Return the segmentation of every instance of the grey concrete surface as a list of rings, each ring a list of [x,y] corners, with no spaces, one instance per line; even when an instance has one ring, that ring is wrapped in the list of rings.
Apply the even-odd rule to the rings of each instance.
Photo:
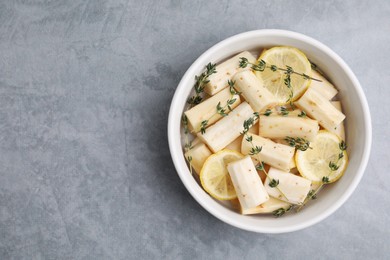
[[[59,0],[1,0],[0,5],[0,259],[285,259],[384,259],[389,257],[390,217],[389,103],[390,89],[389,83],[390,1],[193,1]],[[373,132],[373,150],[365,176],[352,197],[336,213],[317,225],[297,232],[279,235],[265,235],[246,232],[227,225],[210,215],[193,200],[177,176],[170,157],[166,135],[168,111],[175,88],[187,68],[201,53],[224,38],[245,31],[263,28],[288,29],[306,34],[321,41],[333,49],[350,65],[362,84],[372,112]]]

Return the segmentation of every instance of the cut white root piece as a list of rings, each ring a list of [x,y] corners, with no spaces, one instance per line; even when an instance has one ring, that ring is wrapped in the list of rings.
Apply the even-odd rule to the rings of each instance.
[[[272,213],[276,210],[283,208],[283,209],[287,210],[290,208],[291,204],[284,201],[283,201],[270,197],[269,200],[253,208],[246,209],[242,207],[238,199],[231,200],[232,207],[239,211],[240,213],[244,215],[263,214]]]
[[[226,149],[229,149],[241,153],[241,145],[243,137],[243,135],[241,135],[232,142],[226,146]],[[248,133],[258,134],[258,129],[259,128],[257,124],[256,124],[249,128]]]
[[[194,146],[190,150],[185,153],[185,156],[188,161],[190,161],[190,164],[198,175],[199,174],[204,163],[208,157],[212,154],[211,152],[204,143],[200,143]],[[190,158],[191,160],[188,159]]]
[[[306,198],[311,188],[311,181],[302,177],[286,172],[279,170],[275,168],[271,168],[268,172],[268,177],[265,181],[264,185],[269,195],[275,198],[294,204],[301,204]],[[274,180],[279,184],[275,187],[271,187],[270,182]]]
[[[194,146],[195,146],[203,142],[197,137],[196,137],[192,140],[191,145]]]
[[[244,70],[249,70],[249,68],[244,69],[239,67],[239,61],[240,57],[247,58],[249,62],[254,63],[256,62],[256,58],[248,51],[243,51],[245,52],[240,53],[229,59],[221,63],[216,66],[216,74],[211,74],[208,78],[209,82],[205,86],[204,91],[211,96],[217,93],[228,86],[228,80],[231,80],[234,75],[238,72]]]
[[[188,120],[188,125],[191,132],[196,133],[201,130],[201,123],[205,120],[207,120],[207,126],[211,125],[223,117],[217,112],[217,108],[218,104],[225,109],[225,113],[229,113],[230,111],[227,106],[227,101],[232,100],[230,107],[234,108],[239,105],[241,101],[239,95],[231,95],[229,88],[223,90],[217,94],[207,99],[203,102],[184,112]]]
[[[265,137],[273,139],[283,139],[287,137],[298,137],[303,138],[309,141],[315,138],[318,132],[319,128],[318,121],[310,119],[306,117],[290,116],[260,116],[259,123],[259,135]]]
[[[214,153],[226,147],[230,143],[240,136],[240,133],[244,130],[243,125],[244,121],[253,116],[254,111],[247,102],[243,102],[225,117],[224,117],[213,125],[208,128],[204,134],[198,133],[198,137],[205,143],[209,146],[209,147]]]
[[[237,197],[241,204],[242,208],[247,209],[253,208],[265,202],[269,199],[269,195],[267,193],[251,159],[248,155],[242,159],[229,163],[227,167],[230,176],[237,195]]]
[[[261,152],[257,154],[251,155],[252,158],[256,160],[260,159],[263,162],[271,166],[287,171],[290,169],[291,163],[293,159],[295,148],[282,144],[276,143],[271,140],[257,135],[252,134],[248,134],[242,139],[241,150],[241,154],[248,155],[253,147],[261,147]],[[252,139],[252,142],[248,142],[247,139],[248,137]]]
[[[319,82],[315,80],[311,80],[311,84],[310,84],[309,88],[316,90],[319,93],[325,98],[329,100],[330,100],[334,97],[335,97],[338,92],[338,91],[329,81],[316,71],[314,70],[312,70],[312,78],[318,79],[322,81],[320,82]]]
[[[330,131],[334,130],[338,125],[340,125],[345,118],[345,115],[338,110],[332,105],[330,101],[317,92],[316,90],[309,88],[301,98],[297,101],[295,103],[298,107],[306,112],[309,116],[318,121],[319,124],[327,130]]]
[[[277,100],[271,92],[266,88],[265,88],[263,83],[261,79],[255,76],[253,72],[249,70],[239,72],[232,78],[235,82],[234,88],[239,91],[255,112],[260,112],[268,108],[270,108],[278,104]]]
[[[329,131],[333,133],[334,133],[339,136],[341,140],[345,140],[345,133],[344,122],[343,122],[338,125],[338,126],[331,130]],[[331,104],[337,109],[341,112],[342,112],[341,102],[339,101],[331,101]]]
[[[289,146],[287,141],[283,139],[274,139],[273,141],[279,144],[281,144]],[[290,170],[296,167],[294,156],[290,162],[290,166],[289,167],[290,171],[292,171]]]

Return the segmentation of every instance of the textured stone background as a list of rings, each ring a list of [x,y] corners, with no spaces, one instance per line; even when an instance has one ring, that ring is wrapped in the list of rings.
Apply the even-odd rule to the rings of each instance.
[[[263,258],[298,259],[379,259],[389,255],[388,240],[390,236],[389,148],[389,83],[390,1],[297,1],[195,1],[57,0],[1,0],[0,5],[0,259],[11,259],[257,259]],[[319,224],[301,231],[282,235],[264,235],[242,231],[217,220],[197,204],[185,189],[174,170],[167,145],[166,128],[170,101],[181,77],[189,66],[201,53],[224,38],[245,31],[264,28],[288,29],[306,34],[323,42],[337,52],[351,67],[361,82],[370,104],[373,123],[373,146],[371,158],[363,180],[351,198],[336,213]]]

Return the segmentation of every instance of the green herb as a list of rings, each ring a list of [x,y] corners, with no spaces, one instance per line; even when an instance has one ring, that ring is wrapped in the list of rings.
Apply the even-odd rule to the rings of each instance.
[[[316,64],[309,60],[309,61],[311,65],[312,70],[316,71],[317,72],[321,75],[324,76],[324,73],[320,70]]]
[[[191,105],[191,107],[201,103],[203,98],[199,95],[201,93],[197,93],[195,94],[197,95],[193,96],[187,100],[187,103]]]
[[[316,193],[317,192],[313,189],[311,189],[307,195],[307,199],[313,199],[313,200],[317,198]]]
[[[217,114],[218,114],[224,117],[229,115],[228,114],[226,109],[228,109],[230,111],[232,111],[233,110],[232,105],[236,102],[237,98],[234,98],[235,95],[239,95],[240,93],[241,92],[237,92],[234,88],[235,81],[232,81],[228,80],[228,83],[230,90],[231,97],[227,100],[225,105],[223,106],[222,107],[221,102],[218,103],[216,107],[216,112],[212,115],[206,120],[202,121],[199,127],[201,134],[207,133],[206,132],[206,128],[210,119]]]
[[[222,116],[224,117],[228,115],[225,111],[226,110],[222,107],[220,101],[217,105],[217,113]],[[229,104],[229,99],[227,103]],[[233,102],[234,104],[234,101]]]
[[[264,171],[264,162],[263,161],[261,162],[256,165],[256,169],[260,171]]]
[[[307,140],[303,138],[298,137],[296,138],[291,137],[287,136],[284,140],[287,142],[289,146],[294,147],[299,150],[304,151],[306,151],[309,147],[310,149],[310,142]]]
[[[304,111],[300,111],[302,112],[297,116],[300,117],[306,117],[307,116],[305,112]]]
[[[280,217],[284,215],[286,213],[290,211],[293,207],[293,205],[290,205],[290,207],[286,209],[282,208],[280,208],[272,212],[275,217]]]
[[[339,145],[339,149],[342,151],[345,151],[347,149],[347,145],[346,145],[345,141],[341,141]]]
[[[288,75],[295,74],[301,76],[305,79],[309,79],[314,80],[319,82],[323,82],[322,81],[309,76],[303,73],[301,73],[294,71],[292,67],[288,66],[285,67],[287,68],[282,68],[278,67],[275,65],[267,65],[265,61],[261,59],[257,64],[249,62],[247,58],[243,57],[240,57],[239,66],[241,68],[245,68],[249,65],[253,70],[258,71],[263,71],[267,68],[268,68],[275,72],[279,70],[284,72],[288,74]]]
[[[266,109],[266,111],[264,113],[265,116],[270,116],[272,113],[271,109]]]
[[[286,109],[287,108],[283,106],[280,108],[280,112],[282,116],[287,116],[289,113],[290,112]]]
[[[264,172],[268,179],[269,178],[268,174],[264,167],[264,162],[260,160],[259,154],[261,153],[262,147],[260,146],[255,146],[253,143],[253,137],[247,133],[252,126],[259,117],[259,113],[255,112],[251,117],[244,121],[243,126],[244,130],[240,133],[244,135],[245,135],[245,140],[251,144],[251,148],[248,154],[252,156],[257,155],[257,159],[259,163],[256,165],[256,169]],[[286,200],[288,201],[287,197],[286,196],[276,185],[280,183],[277,180],[277,184],[276,183],[275,187]]]
[[[231,95],[239,95],[242,93],[240,92],[235,90],[234,85],[235,85],[235,81],[228,80],[228,81],[229,88]]]
[[[257,119],[259,119],[259,116],[261,115],[270,116],[272,114],[272,110],[270,109],[266,109],[265,112],[260,114],[260,113],[256,112],[253,113],[253,116],[244,121],[243,125],[244,129],[240,134],[246,134],[249,130],[254,124]],[[288,113],[290,112],[286,111],[288,115]]]
[[[335,163],[330,161],[329,163],[329,167],[331,171],[335,171],[339,169],[339,166]],[[339,157],[340,159],[340,154]]]
[[[189,131],[188,126],[188,119],[186,115],[183,115],[182,118],[182,122],[184,129],[184,133],[187,134],[188,134]]]
[[[189,134],[188,123],[188,119],[186,115],[183,115],[182,118],[182,122],[184,129],[185,139],[185,143],[184,147],[185,151],[186,152],[190,151],[193,147],[192,146],[192,141],[189,141],[188,134]],[[188,156],[187,159],[189,163],[189,166],[191,175],[193,174],[192,165],[192,156]]]
[[[278,69],[279,68],[275,65],[271,65],[270,68],[273,72],[276,72]]]
[[[208,79],[210,75],[211,75],[217,72],[216,69],[216,64],[207,63],[206,67],[206,71],[202,72],[199,76],[195,76],[195,82],[194,86],[195,92],[195,96],[193,96],[187,100],[187,102],[191,107],[196,105],[202,102],[203,99],[200,94],[204,91],[205,86],[209,81]]]
[[[275,217],[279,217],[283,216],[286,212],[287,211],[283,208],[280,208],[272,212]]]
[[[322,183],[327,184],[325,183],[329,183],[329,177],[325,176],[323,176],[322,181]]]
[[[190,149],[192,149],[193,148],[192,143],[192,141],[188,141],[190,142],[186,143],[184,147]]]
[[[242,133],[241,131],[241,134],[246,134],[249,130],[254,124],[257,119],[259,118],[259,114],[258,112],[254,112],[252,116],[246,120],[244,121],[243,126],[244,129]]]
[[[208,120],[203,120],[201,123],[201,127],[200,128],[201,134],[204,134],[206,132],[206,128],[208,123]]]
[[[255,155],[260,153],[262,149],[262,147],[256,146],[254,147],[252,147],[249,153],[249,155]]]
[[[293,89],[291,85],[291,79],[289,74],[287,74],[285,80],[284,78],[284,82],[288,89],[290,90],[289,97],[286,101],[287,102],[289,102],[291,106],[293,106],[292,101],[293,95],[294,97]]]
[[[249,62],[247,58],[243,57],[240,57],[239,62],[239,67],[241,68],[245,68],[249,65],[251,65],[251,68],[256,71],[264,71],[267,66],[266,67],[266,62],[264,60],[260,60],[257,64]],[[271,70],[276,71],[277,69],[276,65],[271,68],[273,69]],[[276,70],[272,70],[274,69],[276,69]]]
[[[342,140],[339,144],[339,146],[340,152],[339,152],[337,161],[335,162],[330,161],[328,165],[331,171],[335,171],[339,169],[340,165],[339,167],[338,163],[344,156],[344,152],[347,148],[346,142]]]
[[[273,179],[269,182],[269,186],[272,188],[273,188],[277,187],[279,184],[279,180]]]
[[[292,99],[294,95],[292,86],[291,85],[291,75],[294,74],[301,76],[303,79],[307,80],[311,79],[319,82],[323,82],[321,80],[313,78],[308,75],[304,73],[295,72],[293,68],[290,66],[286,65],[286,68],[281,68],[277,66],[272,64],[267,66],[267,63],[263,60],[262,59],[257,62],[259,63],[251,63],[248,59],[244,57],[240,57],[239,66],[242,68],[246,68],[249,64],[249,67],[250,65],[252,70],[261,72],[268,68],[272,71],[275,72],[279,70],[279,71],[283,71],[285,75],[284,82],[286,86],[290,91],[288,100],[286,102],[290,103],[291,107],[295,107],[294,106],[292,102]]]

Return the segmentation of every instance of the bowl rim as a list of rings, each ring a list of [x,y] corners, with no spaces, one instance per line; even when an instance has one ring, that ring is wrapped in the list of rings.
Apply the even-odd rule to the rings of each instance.
[[[211,214],[224,222],[236,227],[249,231],[261,233],[284,233],[291,232],[303,229],[313,225],[323,220],[332,214],[343,205],[355,190],[365,171],[370,155],[372,140],[372,130],[370,110],[363,90],[357,78],[350,68],[339,55],[321,42],[303,34],[287,30],[273,29],[262,29],[249,31],[237,34],[227,38],[212,46],[196,59],[187,70],[181,79],[173,96],[169,112],[167,132],[170,152],[176,171],[187,190],[198,203]],[[260,37],[273,36],[291,38],[315,46],[332,58],[344,71],[353,84],[363,110],[364,126],[366,132],[363,155],[360,164],[359,171],[355,175],[348,187],[340,197],[328,208],[315,217],[303,222],[286,227],[276,227],[252,226],[230,218],[219,210],[215,209],[215,204],[212,205],[205,202],[205,195],[208,196],[199,185],[193,185],[194,178],[191,175],[184,158],[180,139],[180,127],[182,112],[177,110],[178,104],[183,98],[183,93],[189,87],[184,85],[188,77],[194,77],[196,71],[205,58],[218,50],[223,48],[237,41],[241,41],[246,38]]]

